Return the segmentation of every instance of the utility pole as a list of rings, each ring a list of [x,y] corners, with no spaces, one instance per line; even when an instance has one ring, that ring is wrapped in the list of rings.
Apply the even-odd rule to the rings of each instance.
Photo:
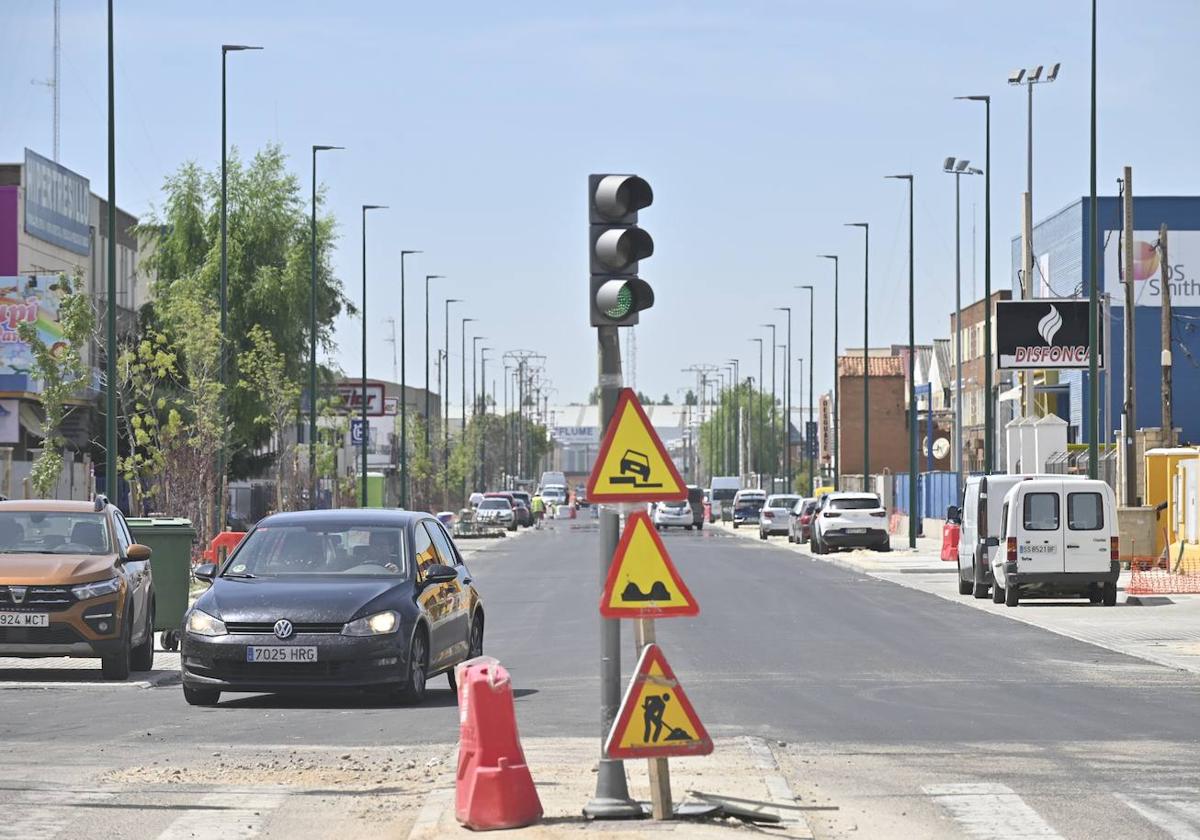
[[[1168,229],[1165,223],[1160,226],[1159,244],[1162,292],[1161,305],[1161,367],[1161,423],[1167,446],[1174,446],[1174,436],[1172,406],[1172,320],[1170,278],[1171,274],[1168,245]]]
[[[1126,165],[1124,172],[1123,216],[1124,230],[1123,278],[1125,303],[1124,320],[1124,361],[1125,399],[1123,422],[1124,448],[1125,492],[1124,502],[1126,506],[1138,505],[1135,434],[1136,430],[1135,338],[1135,309],[1133,260],[1134,252],[1133,232],[1134,228],[1133,209],[1132,168]]]
[[[392,346],[393,361],[392,372],[392,382],[398,381],[398,366],[397,351],[396,322],[395,318],[389,317],[384,321],[390,326],[390,331],[384,340]]]
[[[1089,477],[1096,480],[1098,473],[1099,399],[1097,346],[1099,333],[1099,311],[1098,264],[1100,257],[1097,206],[1097,67],[1097,0],[1091,0],[1091,66],[1090,89],[1090,186],[1089,209],[1089,346],[1091,350],[1089,355],[1088,446]],[[1106,383],[1111,383],[1111,374],[1106,377]],[[1106,330],[1106,338],[1111,335],[1111,330]]]

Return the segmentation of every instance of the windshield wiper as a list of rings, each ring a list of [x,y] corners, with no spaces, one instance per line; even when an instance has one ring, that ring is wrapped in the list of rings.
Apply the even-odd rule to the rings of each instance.
[[[227,573],[219,576],[223,578],[244,579],[255,579],[257,576],[251,573],[246,572],[242,573]]]

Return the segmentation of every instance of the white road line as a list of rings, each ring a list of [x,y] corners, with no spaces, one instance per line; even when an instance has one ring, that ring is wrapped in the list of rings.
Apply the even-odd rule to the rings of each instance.
[[[1151,823],[1177,840],[1200,840],[1200,803],[1194,791],[1182,790],[1176,792],[1144,792],[1134,796],[1118,793],[1113,795]]]
[[[991,783],[961,783],[924,786],[923,791],[950,814],[968,836],[990,840],[1012,840],[1031,837],[1061,838],[1037,813],[1006,785]]]
[[[272,811],[282,803],[287,795],[282,792],[238,793],[224,792],[205,794],[195,803],[198,807],[186,810],[158,835],[158,840],[245,840],[256,837]]]
[[[111,798],[113,793],[98,791],[82,791],[70,789],[41,789],[22,792],[14,801],[7,802],[0,806],[4,818],[0,819],[0,839],[5,840],[28,840],[32,838],[47,840],[56,837],[81,814],[79,807],[98,803]]]

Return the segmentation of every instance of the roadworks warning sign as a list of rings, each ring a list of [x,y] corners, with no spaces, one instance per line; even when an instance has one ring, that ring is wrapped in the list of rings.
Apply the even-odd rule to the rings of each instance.
[[[609,423],[587,486],[588,502],[626,502],[686,500],[687,488],[632,389],[622,389],[613,415]]]
[[[658,533],[645,512],[637,512],[627,516],[625,528],[610,566],[600,605],[600,613],[607,618],[660,618],[698,615],[699,606],[674,566]]]
[[[643,650],[633,678],[625,694],[620,711],[605,743],[605,754],[610,758],[656,758],[705,755],[712,752],[713,743],[657,644],[649,644]]]

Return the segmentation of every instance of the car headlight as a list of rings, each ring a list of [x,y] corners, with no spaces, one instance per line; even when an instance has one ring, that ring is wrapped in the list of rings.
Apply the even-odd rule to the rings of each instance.
[[[188,616],[186,628],[188,632],[203,636],[214,636],[225,635],[227,631],[224,622],[198,609],[193,609]]]
[[[357,619],[347,623],[342,631],[343,635],[356,636],[388,635],[395,632],[399,625],[399,617],[395,611],[386,611]]]
[[[123,585],[123,579],[118,577],[81,585],[72,588],[73,595],[79,600],[86,600],[112,594],[120,591]]]

